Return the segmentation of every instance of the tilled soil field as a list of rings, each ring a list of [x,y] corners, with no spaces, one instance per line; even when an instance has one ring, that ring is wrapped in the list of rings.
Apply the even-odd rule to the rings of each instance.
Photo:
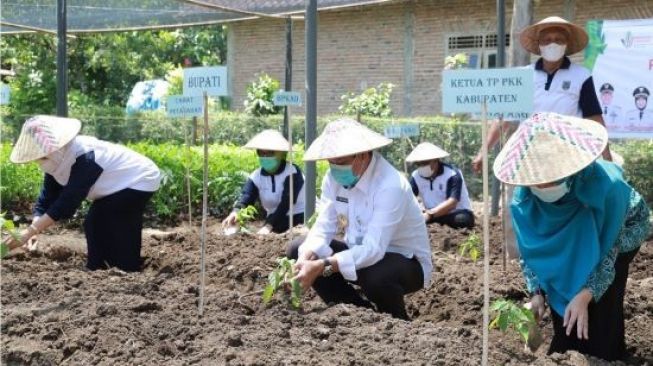
[[[40,251],[14,254],[2,262],[1,296],[2,310],[2,363],[6,365],[398,365],[479,365],[481,361],[482,329],[482,259],[475,263],[458,255],[457,248],[471,233],[434,225],[430,227],[435,272],[432,286],[408,297],[406,302],[414,321],[404,322],[369,310],[346,305],[325,306],[311,290],[305,294],[302,311],[291,310],[282,300],[264,306],[258,293],[263,289],[277,257],[282,255],[289,236],[240,234],[228,238],[219,234],[215,222],[208,236],[204,316],[198,316],[199,282],[199,229],[182,227],[161,231],[145,230],[143,251],[145,261],[143,274],[126,273],[116,270],[84,272],[83,235],[71,232],[42,235]],[[653,365],[653,247],[649,241],[632,263],[626,298],[627,342],[630,354],[627,365]],[[546,342],[535,354],[525,351],[517,333],[504,334],[492,329],[490,333],[490,365],[603,365],[608,364],[576,353],[546,356]],[[522,302],[527,298],[518,264],[509,262],[504,272],[500,255],[500,222],[492,221],[491,298],[507,298]],[[552,335],[548,316],[542,323],[547,342]]]

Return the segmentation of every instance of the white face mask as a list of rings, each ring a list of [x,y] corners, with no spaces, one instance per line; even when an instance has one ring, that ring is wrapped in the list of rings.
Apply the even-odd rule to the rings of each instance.
[[[552,203],[557,201],[569,192],[569,188],[566,182],[561,182],[563,183],[557,185],[545,188],[530,187],[532,193],[536,196],[541,200],[548,203]]]
[[[425,178],[430,178],[433,174],[434,172],[430,165],[431,164],[427,165],[426,165],[418,167],[417,170],[419,175]]]
[[[554,42],[553,42],[545,46],[540,45],[539,47],[541,52],[542,57],[547,61],[551,62],[555,62],[560,60],[564,56],[566,49],[567,45],[560,45]]]

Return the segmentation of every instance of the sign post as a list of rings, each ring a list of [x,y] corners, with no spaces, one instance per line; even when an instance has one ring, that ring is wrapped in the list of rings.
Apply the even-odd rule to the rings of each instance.
[[[289,144],[289,149],[288,160],[292,168],[293,165],[293,141],[292,134],[291,111],[290,106],[301,106],[301,96],[299,92],[285,91],[280,90],[274,93],[273,100],[273,104],[276,106],[284,106],[286,109],[286,115],[288,116],[287,133]],[[294,181],[293,177],[294,175],[291,170],[289,185],[290,186],[289,199],[289,230],[290,236],[289,241],[292,242],[293,236],[294,206],[293,202],[294,196]]]
[[[419,123],[407,123],[405,124],[391,124],[384,127],[384,136],[391,139],[398,138],[405,138],[412,150],[413,144],[409,137],[420,136],[420,127]],[[404,159],[404,170],[407,175],[408,173],[407,162]],[[408,155],[406,149],[404,149],[404,156]],[[406,148],[409,146],[405,146]]]
[[[196,97],[201,96],[204,121],[204,126],[203,143],[204,147],[203,170],[203,192],[202,211],[201,234],[200,273],[200,285],[199,316],[203,315],[205,288],[205,262],[206,240],[206,224],[208,213],[208,134],[209,130],[208,115],[208,100],[209,96],[222,96],[227,95],[227,68],[223,66],[212,66],[210,67],[202,67],[188,68],[184,69],[183,92],[185,97],[191,96]]]
[[[10,88],[7,84],[1,83],[0,84],[0,105],[5,105],[9,104],[10,100],[11,89]]]
[[[445,70],[443,76],[443,113],[481,113],[483,169],[483,228],[484,250],[484,280],[483,293],[484,297],[483,316],[483,338],[482,365],[488,365],[489,337],[488,329],[489,321],[489,235],[488,190],[488,151],[486,143],[487,135],[487,119],[503,117],[504,120],[523,120],[529,116],[533,108],[533,70],[521,68],[473,70],[466,69]],[[502,256],[506,256],[504,243]]]

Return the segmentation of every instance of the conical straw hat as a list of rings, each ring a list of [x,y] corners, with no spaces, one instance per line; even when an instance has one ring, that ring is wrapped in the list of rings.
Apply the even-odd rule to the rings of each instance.
[[[353,119],[347,118],[343,118],[332,122],[328,123],[321,135],[315,139],[315,140],[306,151],[304,156],[304,160],[309,161],[338,158],[377,149],[392,143],[392,140],[385,137],[369,129]]]
[[[251,139],[248,142],[244,147],[250,149],[255,149],[275,151],[289,151],[289,143],[287,139],[279,132],[275,130],[269,129],[261,132],[256,135]]]
[[[451,155],[445,151],[437,146],[431,143],[427,142],[423,142],[416,146],[412,152],[404,159],[408,162],[413,162],[426,161],[443,158]]]
[[[607,130],[597,122],[553,113],[537,113],[520,124],[519,128],[510,138],[495,160],[493,168],[495,176],[504,183],[527,186],[553,182],[574,174],[589,165],[600,156],[607,145],[608,139]]]
[[[14,163],[25,163],[39,159],[48,155],[60,149],[73,139],[79,132],[81,128],[81,122],[76,119],[44,115],[38,115],[29,119],[24,123],[19,137],[14,147],[10,156],[10,160]]]
[[[553,27],[559,27],[567,30],[569,38],[566,50],[566,55],[572,55],[584,49],[588,43],[588,36],[586,32],[583,28],[572,23],[562,18],[556,16],[552,16],[544,19],[537,23],[527,27],[520,33],[520,43],[526,50],[533,54],[540,55],[539,42],[540,33],[545,29]]]

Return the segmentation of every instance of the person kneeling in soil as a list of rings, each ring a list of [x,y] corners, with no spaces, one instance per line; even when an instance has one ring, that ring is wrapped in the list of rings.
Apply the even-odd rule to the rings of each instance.
[[[260,168],[256,169],[249,177],[244,186],[240,198],[231,214],[222,221],[223,227],[233,226],[236,224],[237,214],[239,210],[255,203],[259,198],[266,213],[265,225],[258,232],[259,234],[282,233],[289,229],[290,183],[292,174],[293,189],[293,227],[304,222],[304,177],[299,167],[286,161],[290,143],[276,130],[265,130],[252,138],[244,147],[250,149],[255,149],[260,163]]]
[[[37,234],[60,220],[72,217],[85,198],[92,201],[83,225],[87,242],[88,255],[86,267],[91,270],[117,267],[125,271],[139,271],[141,267],[141,241],[144,207],[160,184],[161,174],[157,166],[149,159],[123,146],[99,140],[89,136],[80,136],[81,122],[76,119],[40,115],[29,119],[24,124],[9,159],[14,163],[36,162],[45,174],[42,189],[34,208],[34,218],[32,224],[21,233],[19,241],[9,236],[9,247],[14,248],[26,243]]]
[[[415,164],[418,168],[411,174],[410,181],[414,195],[419,196],[424,207],[423,215],[426,223],[439,223],[455,228],[474,228],[474,217],[471,207],[468,191],[461,172],[454,166],[444,163],[439,160],[450,155],[446,152],[432,143],[425,142],[420,144],[407,156],[406,161]]]
[[[323,180],[319,214],[314,225],[305,238],[296,239],[287,249],[288,257],[296,259],[296,278],[304,289],[312,287],[326,303],[346,303],[373,308],[397,318],[408,319],[403,296],[429,285],[432,269],[430,245],[425,223],[416,199],[407,180],[388,162],[374,150],[389,145],[392,141],[372,131],[353,120],[345,118],[329,123],[323,132],[307,150],[304,157],[305,161],[328,160],[330,169]],[[351,283],[357,284],[362,289],[365,299],[355,290]],[[344,235],[344,241],[333,239],[340,234]]]
[[[534,114],[522,124],[509,140],[494,162],[494,173],[500,181],[516,186],[511,206],[512,217],[528,290],[533,294],[531,303],[536,317],[541,318],[544,312],[544,300],[551,306],[554,332],[548,354],[574,350],[610,361],[623,359],[625,355],[624,326],[624,297],[629,265],[650,230],[650,212],[642,197],[624,180],[622,168],[611,162],[597,159],[607,146],[608,136],[605,128],[593,121],[551,113]]]

